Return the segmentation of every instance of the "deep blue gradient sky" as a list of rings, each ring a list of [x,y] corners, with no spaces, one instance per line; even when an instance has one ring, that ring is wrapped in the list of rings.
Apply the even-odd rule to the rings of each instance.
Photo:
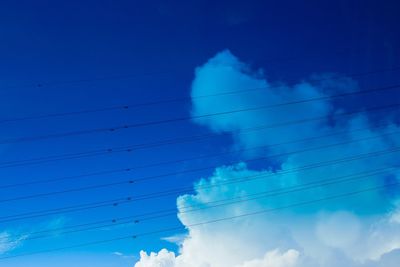
[[[75,111],[185,97],[189,97],[195,69],[222,50],[228,49],[236,56],[256,69],[261,67],[271,81],[295,82],[319,73],[349,74],[400,67],[399,4],[395,1],[320,1],[69,1],[36,1],[2,1],[0,7],[0,121],[11,118]],[[232,139],[227,135],[187,144],[164,146],[150,149],[26,166],[0,168],[0,185],[131,167],[225,151],[231,148]],[[208,129],[187,121],[182,122],[109,132],[0,145],[0,162],[26,159],[131,145],[208,133]],[[0,141],[9,139],[116,126],[190,115],[191,102],[183,102],[115,111],[90,113],[82,115],[4,123],[0,124]],[[126,185],[28,200],[0,203],[0,217],[15,214],[114,199],[191,185],[195,181],[210,174],[212,169],[194,174],[180,175],[136,185]],[[80,212],[5,223],[0,221],[0,229],[18,232],[45,228],[52,224],[61,226],[126,216],[175,207],[176,195],[141,202]],[[65,266],[87,266],[87,262],[99,261],[98,266],[132,266],[134,259],[112,255],[113,251],[135,256],[140,249],[158,250],[163,247],[176,249],[175,245],[159,240],[165,233],[137,241],[127,240],[100,246],[81,248],[51,255],[60,267],[59,258],[67,258],[70,262]],[[8,190],[0,189],[0,199],[117,181],[211,165],[217,166],[238,158],[238,156],[199,160],[126,172],[35,186],[22,186]],[[95,231],[56,237],[46,240],[32,240],[10,253],[27,253],[40,249],[47,249],[165,227],[180,226],[175,215],[161,220],[105,231]],[[376,94],[337,103],[348,110],[389,103],[399,98],[400,94],[392,91],[386,94]],[[368,89],[400,83],[399,72],[394,71],[357,78],[361,89]],[[11,260],[7,266],[27,266],[25,260],[33,266],[52,266],[51,260],[43,256]],[[378,121],[382,119],[382,114],[374,118]]]

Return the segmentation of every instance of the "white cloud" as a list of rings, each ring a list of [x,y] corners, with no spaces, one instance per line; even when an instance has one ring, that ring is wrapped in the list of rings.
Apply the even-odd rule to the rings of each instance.
[[[179,234],[177,235],[169,236],[162,238],[162,240],[166,240],[165,241],[179,245],[181,245],[185,239],[186,237],[186,235],[184,234]]]
[[[354,246],[359,238],[361,227],[361,223],[357,217],[353,214],[349,212],[343,211],[339,211],[327,215],[322,218],[318,221],[316,229],[318,238],[322,241],[325,245],[338,248],[346,249],[350,246]],[[342,223],[346,221],[346,224]]]
[[[262,259],[256,259],[249,261],[246,262],[239,267],[288,267],[295,266],[298,260],[299,254],[299,252],[295,250],[289,250],[286,252],[281,254],[278,250],[274,250],[274,251],[267,252]]]
[[[15,249],[21,245],[24,240],[29,236],[26,235],[17,237],[17,238],[13,236],[13,235],[6,231],[4,231],[0,233],[0,255],[3,254],[4,254]]]
[[[144,251],[140,252],[140,262],[136,263],[134,267],[171,267],[175,266],[175,255],[173,252],[169,252],[165,249],[163,249],[158,253],[150,253],[148,256]]]
[[[39,224],[19,226],[18,229],[6,230],[0,233],[0,255],[5,254],[20,247],[24,245],[24,241],[30,238],[34,238],[36,236],[41,236],[41,234],[35,234],[35,232],[48,231],[47,235],[55,237],[58,236],[68,219],[65,217],[57,217]]]
[[[121,252],[117,251],[115,252],[112,253],[112,254],[118,257],[125,259],[137,259],[137,257],[132,255],[127,255]]]
[[[370,125],[367,114],[347,116],[334,120],[331,115],[343,112],[338,104],[327,99],[304,104],[234,113],[228,115],[195,118],[194,122],[207,127],[216,132],[231,132],[235,141],[234,146],[248,148],[263,145],[269,146],[269,150],[261,150],[244,156],[267,155],[338,143],[351,142],[360,138],[376,136],[377,138],[324,149],[289,155],[278,159],[274,158],[263,162],[265,168],[251,169],[244,163],[217,168],[211,177],[199,180],[195,185],[195,194],[180,196],[177,201],[179,219],[188,229],[187,235],[179,245],[179,251],[177,255],[164,249],[157,253],[142,253],[135,267],[278,267],[282,266],[305,267],[380,267],[398,257],[392,253],[400,248],[400,225],[398,219],[399,213],[391,209],[396,199],[392,189],[370,192],[341,200],[322,202],[316,205],[294,207],[286,210],[193,227],[195,223],[268,209],[382,185],[399,179],[398,169],[392,169],[366,177],[333,185],[313,188],[306,191],[256,199],[213,208],[211,202],[232,198],[237,199],[272,190],[281,190],[286,188],[329,179],[334,179],[381,168],[394,166],[399,162],[397,154],[388,154],[365,159],[294,172],[289,171],[302,166],[391,148],[395,144],[400,145],[400,137],[387,134],[400,129],[395,123],[388,123],[387,127],[375,128]],[[317,83],[303,82],[289,86],[283,83],[278,84],[267,81],[261,70],[253,71],[227,51],[218,54],[196,70],[196,76],[192,86],[193,107],[191,113],[195,116],[236,109],[269,105],[301,99],[327,96],[335,92],[354,91],[357,87],[355,82],[348,79]],[[330,119],[267,129],[256,132],[246,132],[246,128],[304,119],[316,116],[330,116]],[[213,98],[195,98],[201,95],[215,94],[252,88],[265,88],[242,94],[226,94]],[[304,143],[299,142],[281,146],[273,146],[278,143],[327,134],[337,134]],[[242,183],[229,183],[233,180],[257,175],[269,177],[264,179],[250,179]],[[209,208],[190,213],[184,208],[193,205]],[[270,168],[271,164],[278,167],[274,170]]]

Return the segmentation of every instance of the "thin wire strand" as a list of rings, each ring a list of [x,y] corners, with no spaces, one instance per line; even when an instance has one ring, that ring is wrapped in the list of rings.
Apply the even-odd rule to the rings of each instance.
[[[119,173],[124,172],[128,172],[139,169],[155,167],[164,165],[168,165],[180,163],[184,163],[190,160],[197,160],[206,158],[213,157],[221,156],[234,153],[243,152],[250,150],[271,147],[286,145],[296,143],[313,141],[324,138],[334,136],[345,134],[350,134],[366,130],[370,131],[370,126],[362,128],[355,129],[348,131],[341,131],[324,135],[316,136],[302,139],[292,140],[286,142],[278,143],[262,146],[256,146],[252,148],[238,150],[219,153],[209,154],[188,158],[161,162],[144,165],[136,166],[131,166],[126,168],[109,170],[89,173],[76,175],[57,178],[39,180],[22,183],[16,183],[12,184],[0,185],[0,189],[6,189],[15,187],[32,185],[55,182],[63,181],[96,176],[102,175]],[[154,145],[154,143],[149,143],[145,144],[134,145],[136,146],[140,146],[140,150],[141,149],[150,147],[147,145]],[[378,125],[373,129],[379,129],[387,127],[385,123],[384,125]],[[238,133],[239,135],[248,133],[249,128],[248,128]],[[253,126],[250,130],[259,129],[259,127],[255,128]],[[205,135],[209,137],[209,134]],[[218,134],[212,134],[214,136]]]
[[[175,118],[130,124],[123,125],[112,127],[98,128],[94,129],[74,131],[52,134],[5,139],[0,142],[0,144],[5,144],[25,142],[31,142],[50,139],[75,136],[117,131],[125,129],[139,128],[180,122],[197,119],[234,114],[238,113],[255,111],[284,106],[293,104],[295,102],[287,102],[270,105],[266,105],[233,110],[192,116],[187,116]],[[371,90],[386,90],[400,88],[400,84],[391,86],[362,91],[340,94],[327,97],[314,98],[313,100],[300,100],[304,102],[316,101],[329,98],[344,97],[344,96],[361,94],[364,92],[371,92]],[[273,128],[302,123],[321,120],[327,117],[325,116],[319,117],[309,118],[296,121],[292,121],[273,124],[267,128]],[[377,106],[369,108],[369,110],[376,110],[399,107],[400,103],[383,106]],[[350,115],[355,113],[353,110],[352,112],[342,113],[337,115]]]
[[[377,175],[384,174],[391,170],[395,170],[398,167],[385,167],[356,173],[312,182],[273,190],[269,190],[246,195],[246,198],[241,197],[227,198],[219,200],[205,202],[200,205],[192,205],[182,206],[177,208],[160,210],[153,212],[119,218],[98,221],[91,223],[81,224],[73,226],[56,228],[51,229],[20,234],[17,236],[30,236],[24,239],[24,241],[53,237],[52,233],[57,232],[57,236],[62,235],[112,227],[129,224],[136,224],[140,222],[157,219],[160,218],[175,215],[178,208],[180,214],[206,210],[213,208],[246,202],[254,200],[262,199],[273,196],[277,196],[296,192],[300,192],[304,190],[308,190],[320,187],[334,185],[342,183],[354,181]],[[101,224],[103,225],[88,227],[81,229],[73,229],[93,225],[97,225]],[[8,236],[0,239],[6,241],[10,240],[10,236]],[[39,235],[39,234],[51,233],[48,235]],[[216,203],[220,203],[222,204],[213,205]],[[201,208],[194,208],[199,206]],[[227,203],[223,202],[231,201]]]
[[[205,140],[213,137],[217,137],[225,135],[229,136],[232,133],[206,133],[208,134],[196,135],[187,137],[170,139],[152,142],[138,144],[121,147],[112,147],[104,149],[95,150],[73,153],[62,154],[28,159],[19,160],[7,161],[0,162],[0,169],[3,168],[16,167],[46,163],[67,160],[101,156],[116,153],[127,153],[139,150],[146,149],[154,148],[162,146],[178,144],[191,142],[195,142]],[[270,126],[269,124],[268,124],[245,128],[236,134],[241,135],[246,134],[250,132],[255,132],[264,130]],[[383,125],[381,126],[375,126],[375,128],[381,128],[387,125]],[[363,110],[359,112],[364,112],[369,110]]]
[[[86,210],[95,209],[103,207],[113,207],[133,202],[134,201],[140,201],[154,198],[163,197],[176,194],[189,193],[193,192],[191,187],[189,192],[186,188],[179,190],[170,190],[138,196],[132,196],[111,200],[91,203],[82,205],[78,205],[47,210],[17,214],[0,217],[0,223],[10,222],[35,218],[58,214],[61,214]],[[280,175],[290,173],[316,168],[343,163],[347,163],[356,160],[379,156],[400,151],[400,146],[399,148],[395,148],[354,155],[350,157],[343,158],[310,164],[296,168],[283,171],[279,173]],[[229,183],[246,182],[250,180],[265,178],[267,176],[258,175],[254,175],[256,176],[237,179],[232,179]],[[229,184],[227,183],[222,183],[216,184],[213,186],[220,186],[224,184]],[[271,176],[276,175],[275,173],[271,173]]]
[[[80,187],[69,189],[64,190],[41,193],[37,194],[25,195],[4,199],[0,199],[0,203],[12,202],[16,201],[27,200],[36,198],[45,197],[63,194],[79,192],[98,189],[103,188],[126,185],[131,185],[135,183],[138,179],[129,179],[125,180],[116,182],[101,184],[96,184],[88,186]],[[377,135],[348,141],[310,148],[289,152],[282,153],[275,155],[253,159],[247,160],[250,162],[258,161],[260,160],[272,158],[292,155],[311,151],[318,150],[345,145],[351,144],[356,142],[360,142],[372,140],[379,138],[400,134],[400,131],[394,131],[396,132],[391,132],[381,135]],[[214,166],[202,167],[201,170],[210,169],[214,168]],[[188,170],[186,171],[192,172],[192,170]],[[164,176],[166,174],[160,174]],[[157,177],[161,177],[158,174]]]
[[[371,187],[361,190],[353,191],[345,193],[317,199],[296,203],[289,205],[277,207],[278,208],[264,209],[249,213],[245,213],[238,215],[227,217],[222,217],[217,219],[205,221],[178,227],[165,228],[141,233],[127,236],[122,236],[114,238],[95,241],[84,243],[68,246],[44,250],[34,251],[36,252],[24,253],[0,257],[0,260],[4,260],[8,259],[34,255],[54,252],[71,249],[103,244],[124,240],[132,239],[136,239],[140,237],[157,234],[180,230],[184,230],[188,228],[196,227],[220,222],[259,215],[297,207],[309,205],[326,201],[331,200],[345,198],[365,193],[384,189],[390,186],[399,185],[399,183],[392,183],[382,186]]]
[[[111,111],[122,110],[166,104],[189,101],[193,99],[198,99],[216,97],[220,96],[245,93],[258,91],[262,90],[282,87],[282,85],[272,85],[270,86],[262,87],[228,91],[226,92],[188,97],[182,97],[178,98],[154,101],[149,102],[114,106],[76,111],[64,112],[58,113],[46,114],[34,116],[28,116],[16,118],[12,118],[0,120],[0,124],[23,121],[39,119],[53,118],[69,116]],[[328,80],[335,80],[339,79],[357,77],[368,76],[374,74],[397,71],[400,70],[400,67],[393,67],[395,68],[380,69],[364,72],[350,74],[344,75],[340,75],[333,77],[328,77],[316,79],[312,79],[308,82],[320,82]]]

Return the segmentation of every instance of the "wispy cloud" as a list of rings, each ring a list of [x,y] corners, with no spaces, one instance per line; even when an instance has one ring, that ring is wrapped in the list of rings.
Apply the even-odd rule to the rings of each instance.
[[[5,230],[2,232],[0,232],[0,255],[5,254],[22,246],[23,246],[24,242],[29,240],[31,238],[36,238],[34,237],[39,236],[57,237],[62,230],[64,226],[68,220],[66,217],[61,216],[44,222],[32,225],[26,225],[25,227],[19,226],[18,229]]]
[[[22,243],[29,235],[20,235],[17,237],[9,232],[8,231],[4,231],[0,233],[0,255],[3,254],[5,254],[19,247]]]
[[[137,257],[133,255],[127,255],[121,252],[116,251],[116,252],[111,253],[116,256],[124,259],[137,260]]]

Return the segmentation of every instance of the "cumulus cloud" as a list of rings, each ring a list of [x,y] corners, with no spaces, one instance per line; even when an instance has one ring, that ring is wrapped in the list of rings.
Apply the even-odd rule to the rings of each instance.
[[[359,239],[361,224],[358,218],[352,213],[343,211],[338,211],[340,212],[331,213],[325,216],[318,221],[316,230],[318,237],[325,245],[338,248],[345,249],[355,245],[356,241]],[[343,224],[344,221],[347,224]]]
[[[141,258],[139,262],[134,265],[137,267],[170,267],[175,266],[176,258],[175,259],[175,254],[172,252],[167,251],[166,249],[162,249],[160,252],[156,253],[150,253],[148,256],[145,252],[141,252],[140,255]]]
[[[262,259],[253,259],[255,260],[248,261],[241,265],[241,267],[288,267],[295,266],[296,263],[298,259],[299,253],[295,250],[289,250],[285,253],[281,254],[276,250],[268,252],[267,252]]]
[[[334,93],[358,90],[356,82],[349,79],[342,79],[317,82],[312,79],[289,85],[282,82],[269,82],[262,70],[254,70],[227,51],[223,51],[198,68],[192,86],[193,105],[192,109],[193,121],[217,133],[228,132],[234,137],[234,147],[251,148],[264,145],[268,148],[245,154],[246,159],[260,155],[270,157],[255,169],[244,162],[231,166],[219,166],[210,177],[201,179],[194,185],[195,193],[181,196],[177,199],[178,217],[188,230],[184,239],[180,241],[178,254],[163,249],[158,253],[142,253],[135,267],[278,267],[282,266],[311,267],[323,266],[368,267],[390,266],[398,257],[400,246],[400,223],[396,201],[398,195],[395,187],[374,191],[344,199],[338,199],[305,206],[298,206],[276,212],[266,212],[255,216],[239,217],[244,214],[275,209],[293,204],[389,184],[399,180],[397,165],[399,161],[396,153],[383,153],[373,157],[310,168],[302,171],[291,171],[320,162],[327,162],[346,157],[387,150],[400,143],[400,138],[392,132],[399,130],[397,124],[389,122],[383,127],[372,127],[367,114],[361,113],[348,116],[334,116],[344,112],[339,102],[328,97]],[[323,98],[325,100],[265,109],[260,108],[247,112],[236,112],[220,116],[200,116],[206,114],[270,105],[310,98]],[[317,186],[301,191],[262,197],[265,192],[277,191],[323,181],[332,181],[341,177],[355,177],[359,178],[322,186]],[[192,226],[197,223],[233,216],[240,216],[228,221]],[[260,131],[247,130],[262,125],[275,125],[286,123],[285,127],[267,127]],[[315,116],[327,118],[303,123],[290,124],[290,122],[307,119]],[[243,201],[214,207],[213,202],[225,203],[226,199],[239,199]],[[301,142],[287,142],[322,135],[327,137]],[[187,212],[187,206],[206,207],[195,212]],[[256,89],[236,95],[229,92],[252,88]],[[330,144],[343,144],[322,149],[316,147]],[[291,153],[306,148],[316,149],[300,153]],[[287,153],[279,158],[272,156],[278,153]],[[198,97],[216,93],[216,97]],[[249,177],[265,177],[258,179],[249,179]],[[369,138],[363,141],[356,141],[361,138]],[[231,183],[242,178],[242,182]],[[261,197],[252,198],[255,194]]]

